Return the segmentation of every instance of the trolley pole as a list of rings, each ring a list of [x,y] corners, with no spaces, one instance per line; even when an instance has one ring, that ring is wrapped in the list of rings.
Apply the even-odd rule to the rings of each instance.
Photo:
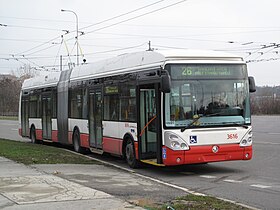
[[[79,52],[78,37],[78,17],[76,13],[75,12],[71,10],[67,10],[61,9],[61,12],[70,12],[74,14],[76,18],[76,38],[75,36],[77,47],[77,55],[76,53],[77,59],[77,65],[79,65]]]

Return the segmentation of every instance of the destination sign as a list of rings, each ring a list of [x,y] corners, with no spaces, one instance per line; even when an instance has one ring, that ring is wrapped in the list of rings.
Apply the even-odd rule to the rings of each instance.
[[[179,64],[181,65],[171,65],[171,77],[174,79],[198,78],[244,78],[246,74],[246,69],[245,65],[222,65],[210,64],[212,65],[198,64],[183,65]]]
[[[105,94],[117,94],[118,92],[118,86],[109,86],[105,87]]]
[[[218,67],[212,66],[214,67],[182,67],[182,75],[185,76],[228,76],[232,75],[232,73],[229,68],[223,67]]]

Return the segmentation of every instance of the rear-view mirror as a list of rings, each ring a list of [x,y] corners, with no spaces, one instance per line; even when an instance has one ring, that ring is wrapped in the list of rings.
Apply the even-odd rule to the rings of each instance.
[[[164,73],[161,77],[161,91],[165,93],[170,93],[171,89],[171,79],[167,71],[166,70],[165,75]]]
[[[248,77],[249,83],[249,92],[251,93],[252,92],[256,92],[256,89],[254,77],[250,76]]]

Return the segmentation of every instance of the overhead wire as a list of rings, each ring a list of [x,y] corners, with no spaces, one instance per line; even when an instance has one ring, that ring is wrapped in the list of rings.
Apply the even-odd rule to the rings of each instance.
[[[111,24],[94,30],[87,32],[86,32],[82,35],[81,36],[99,31],[113,26],[118,25],[122,23],[127,22],[131,20],[133,20],[147,15],[150,14],[157,12],[170,7],[180,4],[186,1],[189,1],[187,0],[183,0],[176,2],[160,8],[144,13],[127,19]]]
[[[56,62],[59,56],[59,55],[61,48],[61,47],[63,43],[63,36],[60,38],[62,38],[58,51],[56,57],[54,61],[54,66]]]
[[[127,15],[133,13],[137,11],[139,11],[146,8],[153,6],[166,0],[161,0],[156,2],[155,2],[141,7],[119,15],[112,17],[96,23],[94,23],[88,26],[80,28],[81,30],[84,29],[94,26],[110,21],[116,19]]]
[[[93,26],[94,25],[100,24],[117,18],[124,16],[143,9],[154,5],[164,1],[165,0],[162,0],[155,2],[151,4],[138,8],[133,10],[111,18],[105,20],[98,23],[92,24],[83,28],[88,28]],[[17,55],[24,54],[40,47],[50,43],[51,42],[55,40],[60,37],[56,37],[52,39],[39,45],[27,50],[20,53],[15,54]],[[45,48],[41,50],[39,50],[29,54],[28,55],[34,54],[38,52],[43,51],[52,47],[52,46]],[[34,20],[43,20],[41,19],[31,19]],[[73,31],[72,31],[68,33],[75,32]],[[183,0],[185,1],[187,0]]]
[[[61,29],[47,28],[41,27],[27,26],[13,25],[7,24],[6,27],[22,28],[30,29],[43,30],[57,31],[61,31]]]
[[[24,54],[38,48],[52,42],[53,41],[59,38],[61,36],[57,36],[54,38],[50,39],[50,40],[43,43],[39,45],[24,51],[16,54],[14,55],[19,55]],[[33,54],[35,53],[30,53]]]
[[[30,60],[23,55],[21,56],[29,62],[38,67],[45,69],[45,67],[43,66],[41,66],[34,62]]]
[[[87,53],[84,55],[92,55],[105,53],[110,52],[115,52],[125,50],[132,49],[136,48],[141,47],[147,44],[147,42],[144,43],[139,45],[134,46],[126,47],[120,49],[116,49],[104,51],[102,51],[91,53]]]

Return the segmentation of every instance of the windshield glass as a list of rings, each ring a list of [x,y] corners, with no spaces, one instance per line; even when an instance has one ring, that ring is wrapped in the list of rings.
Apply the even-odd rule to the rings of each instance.
[[[171,92],[165,94],[164,100],[165,126],[168,127],[185,127],[189,125],[192,127],[206,127],[211,126],[238,125],[250,124],[250,115],[249,98],[248,83],[246,75],[246,65],[204,65],[174,65],[169,66],[169,69],[172,80],[171,84],[172,84]]]

